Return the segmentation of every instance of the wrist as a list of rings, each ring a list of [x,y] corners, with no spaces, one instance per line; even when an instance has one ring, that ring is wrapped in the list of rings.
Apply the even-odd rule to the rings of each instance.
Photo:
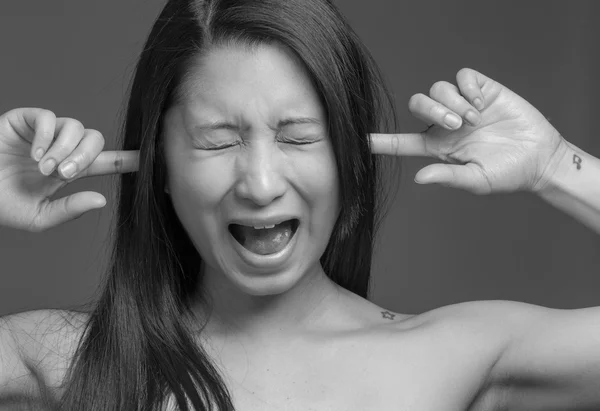
[[[535,192],[545,201],[553,206],[566,212],[593,230],[600,234],[600,160],[572,144],[565,141],[564,147],[557,151],[552,164],[548,164],[545,179],[539,186]]]
[[[571,154],[575,152],[577,148],[560,136],[560,141],[550,158],[541,176],[533,187],[531,191],[542,197],[560,188],[567,173],[571,171],[572,163]]]

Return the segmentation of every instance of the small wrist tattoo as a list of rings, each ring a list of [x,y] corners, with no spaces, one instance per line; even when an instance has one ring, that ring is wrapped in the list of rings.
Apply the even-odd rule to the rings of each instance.
[[[396,314],[391,313],[388,311],[381,311],[383,318],[393,320]]]
[[[580,157],[576,154],[574,154],[573,157],[573,162],[576,166],[578,171],[579,170],[580,170],[582,166],[582,158]]]

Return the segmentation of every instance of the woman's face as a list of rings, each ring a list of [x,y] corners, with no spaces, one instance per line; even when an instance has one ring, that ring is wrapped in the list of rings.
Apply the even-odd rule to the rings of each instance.
[[[327,131],[326,114],[304,68],[293,54],[283,47],[275,45],[262,45],[254,49],[238,46],[214,48],[197,61],[183,88],[189,97],[182,103],[169,109],[165,116],[164,128],[165,150],[168,172],[167,188],[178,216],[206,264],[205,277],[210,281],[235,287],[250,295],[278,294],[291,288],[303,278],[320,270],[319,260],[325,249],[339,211],[338,194],[338,179],[334,155]]]

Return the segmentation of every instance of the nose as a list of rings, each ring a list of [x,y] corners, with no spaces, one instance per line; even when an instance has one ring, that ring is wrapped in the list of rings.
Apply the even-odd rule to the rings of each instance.
[[[252,147],[246,147],[238,159],[238,181],[235,188],[236,193],[239,198],[246,199],[259,206],[266,206],[278,198],[282,197],[286,190],[287,185],[282,168],[283,162],[279,155],[277,148],[271,144],[264,142],[256,142],[248,145]]]

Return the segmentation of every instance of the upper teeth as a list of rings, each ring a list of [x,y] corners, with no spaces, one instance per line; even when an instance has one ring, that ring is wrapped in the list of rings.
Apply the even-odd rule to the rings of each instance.
[[[273,228],[276,226],[274,225],[268,225],[266,226],[255,226],[252,228],[259,229]]]

